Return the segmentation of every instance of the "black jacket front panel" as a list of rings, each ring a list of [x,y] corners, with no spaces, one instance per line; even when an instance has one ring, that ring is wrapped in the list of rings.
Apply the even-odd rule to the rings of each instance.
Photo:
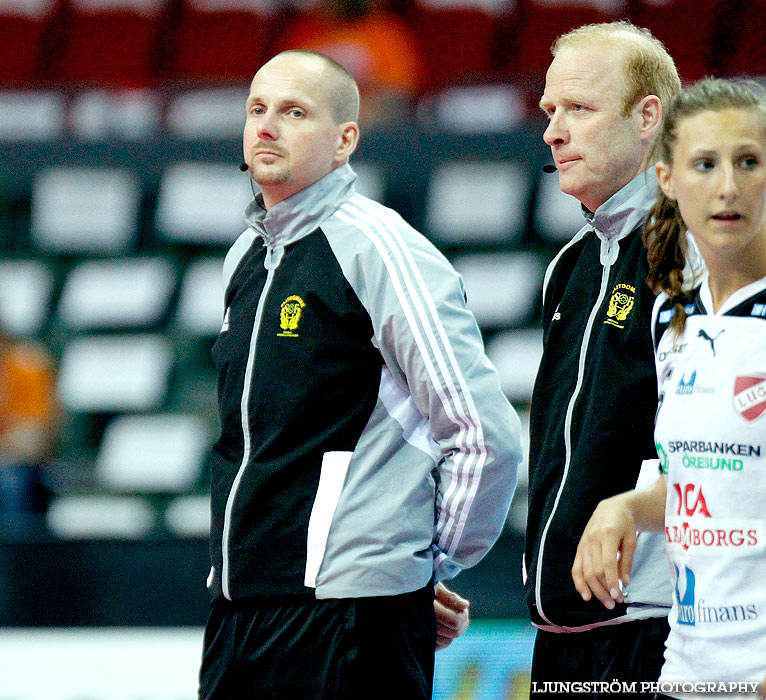
[[[323,233],[319,230],[286,247],[267,284],[266,249],[256,242],[239,264],[226,291],[229,330],[221,334],[212,352],[219,372],[219,407],[223,425],[222,436],[214,448],[220,462],[214,467],[212,555],[214,565],[220,571],[224,516],[232,486],[245,457],[241,407],[249,355],[254,351],[251,337],[259,301],[263,297],[251,371],[247,409],[251,439],[246,463],[232,503],[228,536],[229,578],[232,597],[314,594],[302,585],[306,559],[304,543],[325,452],[353,450],[375,406],[382,364],[381,356],[371,341],[373,334],[370,318],[343,275]],[[267,511],[252,506],[259,503],[268,504]]]
[[[624,605],[608,612],[597,599],[585,604],[573,586],[571,571],[577,545],[586,524],[600,500],[634,487],[643,460],[656,457],[652,435],[657,396],[653,351],[650,329],[654,296],[645,281],[648,267],[639,229],[619,241],[619,254],[609,270],[603,298],[599,301],[604,269],[600,260],[601,240],[592,232],[564,252],[547,287],[544,314],[544,352],[533,392],[530,430],[529,511],[525,559],[528,569],[526,595],[534,623],[543,625],[584,626],[624,614]],[[623,320],[615,310],[619,303],[633,305]],[[589,337],[585,326],[598,303]],[[578,387],[580,355],[584,352],[584,370]],[[539,586],[544,618],[537,608]],[[539,549],[546,528],[544,550]],[[565,435],[571,440],[568,450]]]

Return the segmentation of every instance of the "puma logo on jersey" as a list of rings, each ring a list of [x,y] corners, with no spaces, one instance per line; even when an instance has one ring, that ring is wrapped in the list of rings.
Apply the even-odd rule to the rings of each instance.
[[[703,328],[698,331],[698,336],[708,341],[710,344],[714,357],[716,356],[715,346],[714,343],[717,338],[725,331],[722,330],[715,336],[711,338]]]

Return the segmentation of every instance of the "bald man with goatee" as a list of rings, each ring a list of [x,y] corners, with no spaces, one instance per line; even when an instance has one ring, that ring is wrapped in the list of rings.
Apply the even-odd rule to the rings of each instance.
[[[486,359],[476,322],[466,307],[461,280],[445,258],[395,212],[355,192],[355,174],[348,162],[359,142],[357,85],[344,68],[321,54],[291,50],[274,57],[255,74],[246,103],[243,154],[249,175],[260,191],[245,211],[246,230],[228,252],[223,271],[225,317],[212,353],[219,373],[218,399],[222,434],[213,448],[211,494],[211,568],[208,584],[213,602],[206,630],[200,678],[199,699],[359,700],[365,698],[425,700],[431,697],[436,639],[435,585],[479,561],[499,536],[512,496],[521,455],[518,418],[502,393],[497,374]]]

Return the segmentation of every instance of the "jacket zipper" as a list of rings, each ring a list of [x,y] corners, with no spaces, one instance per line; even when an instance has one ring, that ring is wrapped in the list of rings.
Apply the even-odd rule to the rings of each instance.
[[[535,592],[536,605],[538,613],[543,620],[550,625],[557,626],[545,614],[542,607],[542,570],[546,540],[548,532],[553,520],[566,483],[571,459],[571,427],[575,404],[582,389],[587,351],[594,323],[607,292],[611,268],[616,260],[619,249],[618,240],[601,240],[600,258],[602,265],[601,285],[598,297],[590,313],[581,344],[578,366],[578,374],[576,386],[567,407],[564,430],[565,453],[565,461],[562,479],[552,509],[543,531],[538,550],[538,558],[536,571]]]
[[[252,384],[252,378],[256,353],[258,334],[260,329],[265,302],[278,266],[282,256],[283,248],[277,248],[268,243],[265,265],[268,271],[266,280],[258,301],[255,315],[243,385],[243,391],[241,401],[241,421],[244,442],[243,455],[241,463],[229,493],[225,509],[222,542],[222,562],[221,583],[223,596],[231,601],[229,581],[229,544],[232,512],[239,486],[251,454],[251,440],[249,414],[248,408]]]

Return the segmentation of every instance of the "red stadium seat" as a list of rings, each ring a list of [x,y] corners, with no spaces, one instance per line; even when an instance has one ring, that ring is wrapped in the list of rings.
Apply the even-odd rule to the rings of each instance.
[[[501,28],[517,4],[513,1],[487,3],[442,3],[435,0],[418,0],[412,3],[408,14],[427,63],[427,84],[429,90],[434,91],[453,85],[474,82],[486,82],[498,77],[498,38]]]
[[[653,35],[662,41],[675,62],[683,83],[694,81],[713,71],[713,40],[719,13],[720,0],[634,0],[629,17],[634,24],[648,28]]]
[[[57,0],[19,0],[13,3],[2,3],[0,9],[0,85],[4,87],[15,86],[29,86],[36,76],[41,61],[42,41],[47,24],[54,13]]]
[[[509,72],[522,74],[533,85],[538,98],[544,84],[544,75],[552,59],[550,48],[556,38],[572,29],[584,24],[613,21],[620,18],[624,4],[621,0],[521,0],[519,22],[515,32],[515,37],[508,38],[515,43],[514,50],[509,53],[509,62],[507,66]]]
[[[67,0],[61,26],[61,45],[52,58],[49,77],[55,81],[79,87],[92,86],[119,88],[151,87],[155,73],[157,41],[168,0]]]
[[[714,74],[726,77],[754,77],[761,78],[766,75],[766,0],[752,0],[748,2],[733,2],[723,3],[717,24],[717,32],[713,38]]]
[[[236,2],[217,2],[213,0],[184,0],[174,32],[174,45],[166,76],[181,81],[203,84],[217,82],[233,83],[250,80],[259,66],[267,57],[272,29],[276,24],[276,17],[258,9],[258,3],[251,0]]]

